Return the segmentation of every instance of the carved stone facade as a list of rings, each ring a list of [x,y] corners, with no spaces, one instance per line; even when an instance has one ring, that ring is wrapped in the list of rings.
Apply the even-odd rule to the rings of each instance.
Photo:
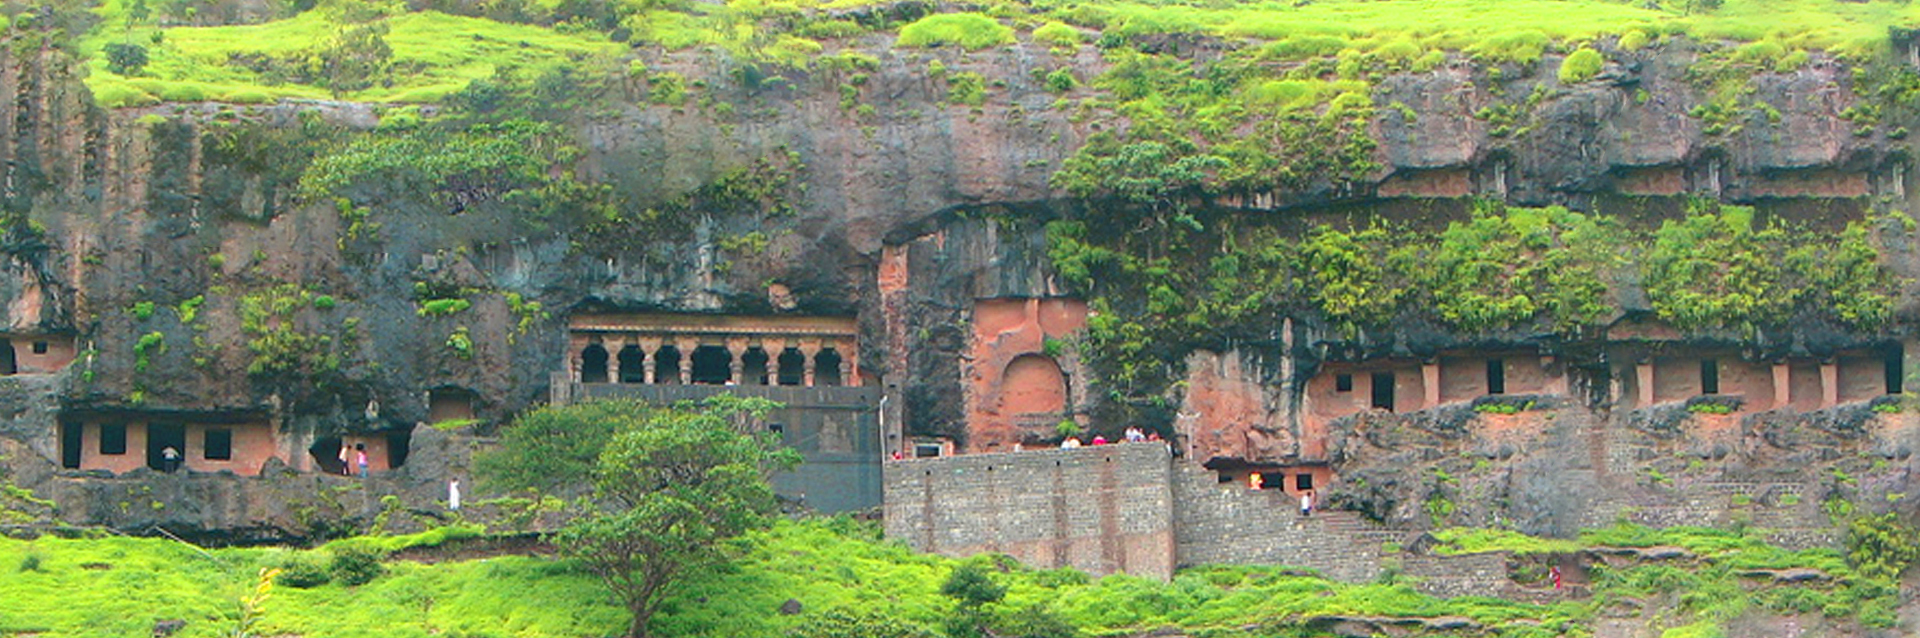
[[[586,314],[572,318],[566,368],[568,380],[588,384],[600,383],[661,385],[856,386],[866,385],[860,370],[856,322],[850,318],[816,317],[758,317],[678,314]]]
[[[858,368],[857,326],[852,318],[812,317],[760,317],[676,314],[588,314],[573,317],[564,371],[553,374],[550,400],[557,405],[592,399],[629,398],[662,405],[725,394],[774,400],[783,406],[768,416],[766,426],[807,460],[799,468],[773,477],[774,488],[785,498],[825,512],[857,511],[880,505],[880,459],[887,453],[880,426],[880,388]]]
[[[50,374],[65,368],[76,358],[78,349],[74,338],[70,335],[24,333],[20,334],[0,334],[0,376],[19,374]]]
[[[1079,421],[1087,398],[1078,361],[1072,352],[1071,339],[1085,329],[1088,310],[1083,301],[1060,298],[977,299],[974,306],[971,357],[961,366],[966,397],[968,427],[964,450],[971,453],[1011,450],[1015,444],[1033,445],[1057,437],[1056,429],[1063,420]]]

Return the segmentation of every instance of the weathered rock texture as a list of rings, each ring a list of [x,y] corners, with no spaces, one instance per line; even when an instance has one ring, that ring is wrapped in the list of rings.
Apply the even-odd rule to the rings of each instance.
[[[231,483],[230,507],[120,508],[113,481],[60,467],[63,414],[131,414],[149,418],[260,418],[297,470],[318,467],[332,439],[411,434],[418,449],[433,390],[471,394],[480,433],[546,398],[548,376],[564,361],[566,318],[593,309],[856,316],[862,333],[859,367],[885,389],[882,422],[899,446],[917,437],[968,443],[968,419],[1008,390],[972,386],[1001,374],[1062,330],[1016,331],[1018,346],[963,364],[1001,336],[970,329],[983,301],[1073,306],[1052,275],[1039,221],[1087,206],[1050,187],[1048,179],[1094,130],[1126,126],[1121,118],[1075,118],[1034,74],[1062,63],[1031,45],[981,52],[876,50],[879,64],[860,93],[871,117],[841,107],[834,73],[789,71],[786,82],[743,87],[698,53],[656,55],[649,68],[684,73],[712,103],[739,105],[734,111],[649,105],[633,82],[614,83],[615,108],[580,111],[566,126],[585,157],[569,170],[609,186],[637,207],[665,203],[758,161],[772,161],[801,184],[779,214],[693,215],[679,234],[614,243],[562,218],[538,225],[483,207],[456,212],[430,198],[361,185],[348,194],[380,230],[362,235],[335,202],[303,200],[275,156],[256,157],[210,142],[223,121],[283,132],[307,126],[363,132],[381,121],[371,105],[302,102],[239,109],[204,103],[107,112],[90,104],[75,61],[55,50],[0,50],[0,154],[6,210],[19,215],[0,250],[0,323],[6,334],[70,337],[75,357],[61,372],[0,379],[0,424],[17,484],[73,500],[68,519],[137,527],[160,520],[207,529],[269,527],[300,535],[283,501],[263,496],[279,478],[155,478]],[[1837,114],[1857,102],[1846,65],[1820,56],[1802,70],[1753,78],[1754,96],[1778,110],[1777,121],[1755,110],[1734,130],[1709,135],[1688,111],[1705,96],[1683,76],[1694,52],[1683,44],[1610,54],[1609,81],[1557,86],[1554,55],[1489,81],[1486,69],[1460,59],[1435,72],[1386,77],[1375,101],[1405,103],[1417,118],[1383,107],[1371,126],[1382,168],[1357,190],[1245,194],[1211,203],[1219,208],[1284,209],[1282,227],[1353,217],[1357,206],[1457,216],[1465,207],[1413,198],[1483,196],[1530,204],[1614,205],[1627,217],[1678,210],[1681,200],[1626,198],[1697,194],[1759,204],[1768,215],[1851,220],[1877,195],[1908,205],[1907,141],[1890,139],[1885,126],[1861,135]],[[1301,382],[1317,369],[1325,327],[1306,320],[1268,329],[1275,343],[1190,353],[1187,388],[1156,407],[1170,420],[1205,415],[1190,431],[1196,454],[1256,462],[1327,461],[1345,452],[1315,447],[1339,426],[1302,417]],[[981,107],[946,104],[946,84],[925,74],[928,59],[985,76],[988,98]],[[1069,345],[1061,362],[1067,417],[1108,396]],[[1546,529],[1568,530],[1581,500],[1558,501],[1551,486],[1513,496]],[[465,461],[415,449],[407,466],[422,498]],[[1417,357],[1440,351],[1460,338],[1416,327],[1380,352]],[[1501,136],[1475,115],[1488,105],[1520,103],[1538,84],[1546,94]],[[450,315],[422,314],[417,289],[470,290],[471,309]],[[255,348],[274,339],[302,356],[261,371]],[[1097,51],[1087,46],[1065,61],[1089,78],[1104,69]],[[1907,246],[1887,248],[1902,272],[1920,273],[1920,255]],[[765,231],[765,249],[725,248],[750,231]],[[518,312],[509,295],[541,304],[546,314]],[[1406,504],[1368,508],[1404,521]],[[1085,86],[1064,96],[1069,102],[1094,96]],[[1126,424],[1088,423],[1111,434]]]

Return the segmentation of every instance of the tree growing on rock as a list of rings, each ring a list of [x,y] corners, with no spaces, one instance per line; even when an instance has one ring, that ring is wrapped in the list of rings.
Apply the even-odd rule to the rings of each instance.
[[[551,539],[564,553],[600,579],[633,614],[628,636],[647,638],[649,621],[677,584],[689,575],[725,563],[724,542],[766,525],[777,504],[768,479],[772,472],[793,467],[801,457],[769,437],[748,435],[749,427],[776,404],[765,401],[725,397],[694,408],[652,408],[636,403],[593,404],[543,409],[523,419],[533,429],[552,433],[574,428],[588,436],[551,442],[545,449],[575,463],[588,451],[599,448],[590,473],[595,495],[579,503],[581,513]],[[483,472],[508,477],[508,484],[526,481],[529,471],[578,472],[578,466],[542,452],[543,443],[521,436],[527,446],[507,458],[496,457],[483,464]]]

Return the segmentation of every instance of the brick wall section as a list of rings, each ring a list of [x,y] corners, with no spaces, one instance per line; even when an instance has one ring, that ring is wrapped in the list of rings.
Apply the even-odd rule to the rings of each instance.
[[[1298,499],[1278,490],[1251,490],[1238,483],[1221,484],[1214,473],[1181,461],[1173,470],[1174,497],[1179,509],[1175,522],[1178,564],[1182,567],[1205,564],[1273,564],[1313,568],[1333,579],[1360,583],[1374,579],[1380,572],[1379,550],[1382,543],[1371,539],[1365,532],[1371,531],[1351,512],[1324,511],[1305,517],[1300,516]]]
[[[957,557],[986,552],[1004,552],[1030,565],[1046,568],[1070,566],[1098,575],[1120,572],[1161,579],[1170,578],[1174,568],[1173,491],[1170,486],[1174,463],[1166,445],[1142,443],[1084,447],[1079,449],[1013,452],[891,462],[884,465],[885,525],[889,537],[904,541],[917,550]]]

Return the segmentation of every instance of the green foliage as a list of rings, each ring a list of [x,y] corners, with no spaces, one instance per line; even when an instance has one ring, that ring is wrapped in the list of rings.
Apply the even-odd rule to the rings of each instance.
[[[434,317],[447,316],[460,313],[469,309],[472,305],[469,300],[462,298],[453,298],[449,299],[434,299],[422,301],[416,312],[419,317]]]
[[[1309,297],[1328,319],[1351,331],[1361,325],[1380,325],[1391,319],[1409,290],[1388,280],[1385,251],[1382,246],[1387,236],[1387,230],[1378,227],[1352,233],[1323,226],[1313,229],[1299,247],[1297,270],[1304,274]]]
[[[1485,528],[1450,527],[1429,532],[1440,543],[1433,550],[1442,555],[1453,555],[1501,551],[1524,555],[1533,554],[1570,554],[1582,550],[1584,545],[1570,540],[1539,538],[1508,530]]]
[[[134,372],[147,372],[152,356],[166,352],[165,333],[154,331],[142,335],[136,342],[134,346],[135,359]]]
[[[1563,84],[1572,84],[1584,82],[1596,76],[1603,68],[1605,61],[1604,57],[1596,50],[1589,48],[1581,48],[1568,55],[1562,62],[1557,75],[1559,81]]]
[[[381,564],[384,554],[376,550],[356,545],[346,545],[331,549],[331,558],[328,569],[331,580],[350,587],[364,585],[373,581],[386,573],[385,567]]]
[[[975,607],[1001,601],[1006,595],[1006,587],[994,582],[983,567],[977,563],[969,562],[956,567],[940,587],[940,594],[951,598],[964,607]]]
[[[988,16],[976,13],[931,14],[902,27],[896,44],[905,47],[926,47],[942,45],[957,45],[970,51],[1014,43],[1013,29]]]
[[[458,359],[469,360],[474,356],[474,342],[467,326],[457,326],[449,335],[444,344]]]
[[[962,105],[979,106],[985,103],[986,93],[986,85],[984,77],[977,73],[971,72],[960,72],[947,75],[948,92],[946,98],[947,103],[955,105]]]
[[[810,617],[788,634],[794,638],[936,638],[936,634],[922,626],[868,610],[858,610],[832,609]]]
[[[597,459],[593,471],[596,499],[588,511],[554,535],[555,544],[586,570],[599,577],[633,615],[628,635],[643,638],[649,635],[649,623],[675,585],[689,574],[725,564],[725,542],[764,525],[777,506],[768,480],[772,471],[791,468],[799,462],[799,455],[768,435],[751,436],[736,428],[737,407],[727,406],[705,410],[663,409],[648,411],[636,428],[615,432]]]
[[[577,150],[564,146],[554,125],[517,120],[494,124],[481,124],[462,129],[429,126],[399,134],[361,136],[338,151],[316,158],[299,179],[300,195],[312,199],[332,197],[355,185],[433,195],[437,199],[462,204],[508,198],[515,190],[531,189],[548,183],[548,169],[571,160]]]
[[[1846,541],[1848,562],[1863,576],[1894,582],[1920,555],[1920,531],[1896,513],[1890,512],[1876,516],[1862,516],[1855,518],[1848,524]]]
[[[340,331],[331,335],[309,328],[315,293],[298,284],[289,283],[242,294],[238,302],[242,330],[248,337],[247,346],[252,355],[247,368],[248,374],[267,377],[285,375],[319,379],[331,376],[339,370],[357,325],[357,320],[351,319],[341,325]]]
[[[670,106],[683,106],[687,98],[684,77],[678,73],[668,71],[651,76],[648,80],[649,91],[648,96],[649,101],[655,104]]]
[[[129,43],[109,43],[104,48],[108,69],[114,73],[124,75],[137,75],[149,62],[147,49],[141,45]]]
[[[133,304],[128,310],[128,314],[138,321],[145,321],[151,318],[156,308],[156,303],[149,301],[141,301]]]
[[[278,582],[290,587],[304,589],[323,586],[331,582],[332,576],[327,567],[314,557],[305,555],[298,555],[291,558],[282,565]]]
[[[1078,29],[1059,21],[1051,21],[1033,30],[1032,36],[1035,41],[1045,43],[1055,47],[1076,47],[1083,42],[1084,36]]]

